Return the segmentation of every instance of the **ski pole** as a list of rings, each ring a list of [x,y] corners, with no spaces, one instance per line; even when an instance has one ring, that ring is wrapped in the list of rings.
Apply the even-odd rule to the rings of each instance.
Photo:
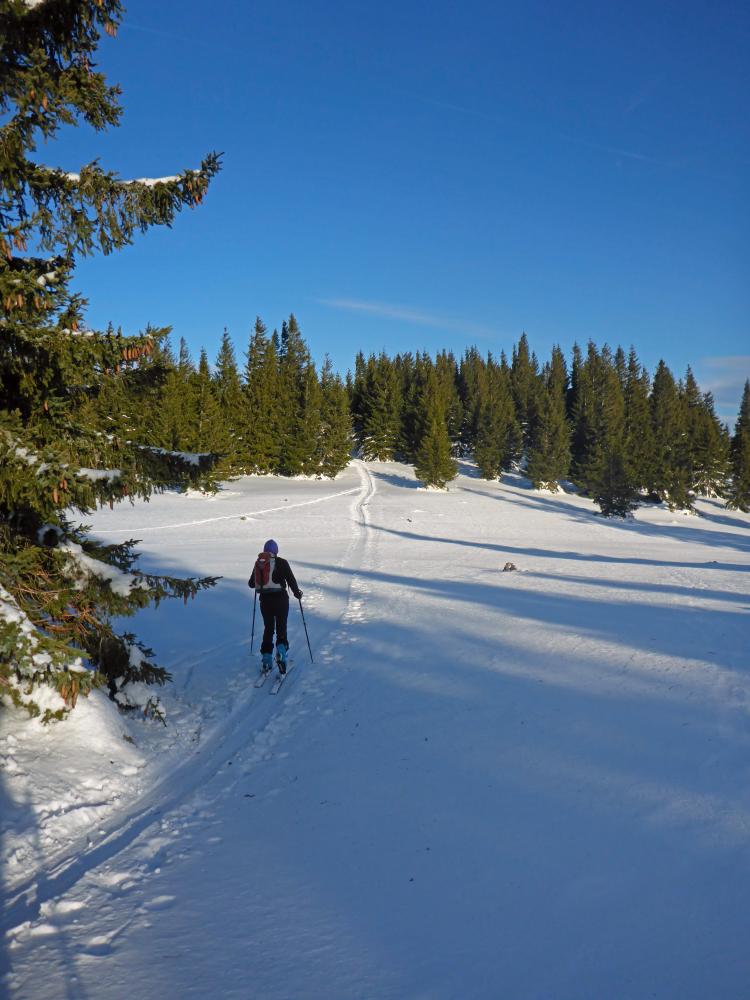
[[[307,641],[309,653],[310,653],[311,662],[314,663],[308,632],[305,620],[304,613],[302,606],[301,598],[298,598],[302,619]]]
[[[252,619],[251,640],[250,651],[252,654],[253,648],[254,635],[255,617],[256,613],[257,591],[254,591],[253,614]]]

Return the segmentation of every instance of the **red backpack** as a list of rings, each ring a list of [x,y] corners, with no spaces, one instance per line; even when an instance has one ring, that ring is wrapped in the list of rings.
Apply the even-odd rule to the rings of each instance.
[[[261,593],[273,590],[282,590],[282,585],[273,581],[273,574],[275,566],[275,557],[270,553],[265,551],[258,554],[254,568],[254,588],[257,592]]]

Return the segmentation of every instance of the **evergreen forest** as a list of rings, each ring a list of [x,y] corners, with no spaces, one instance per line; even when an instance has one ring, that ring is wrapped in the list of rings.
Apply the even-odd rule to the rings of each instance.
[[[523,334],[510,355],[481,355],[473,346],[459,359],[447,351],[437,355],[357,356],[354,376],[348,380],[355,437],[365,459],[400,459],[415,463],[418,477],[434,485],[445,485],[456,473],[455,457],[473,456],[483,478],[496,478],[505,470],[523,470],[535,488],[555,491],[567,481],[595,500],[604,515],[625,515],[640,501],[663,502],[671,508],[692,509],[695,496],[723,497],[731,508],[750,510],[750,383],[746,384],[733,436],[717,416],[712,395],[701,391],[690,368],[678,379],[663,360],[651,376],[631,347],[629,353],[589,342],[585,352],[576,344],[568,361],[556,346],[548,360],[540,363]]]
[[[219,478],[248,473],[300,474],[333,476],[345,466],[353,450],[367,460],[397,460],[413,464],[418,480],[443,488],[457,475],[457,458],[473,458],[483,478],[493,479],[510,470],[524,471],[535,488],[555,491],[568,482],[596,501],[604,515],[625,515],[640,502],[664,503],[671,508],[692,510],[697,496],[724,498],[730,507],[750,510],[750,386],[746,384],[734,434],[718,418],[711,393],[702,393],[690,368],[678,379],[662,360],[651,377],[632,348],[628,353],[589,343],[585,352],[575,345],[568,361],[557,346],[541,365],[523,334],[508,356],[482,355],[472,346],[458,360],[450,352],[365,356],[360,351],[344,385],[327,358],[319,376],[293,314],[271,335],[258,317],[240,369],[232,342],[226,330],[213,365],[203,350],[196,368],[183,341],[176,359],[169,347],[161,349],[158,361],[169,373],[147,409],[137,400],[100,400],[102,422],[115,412],[142,413],[140,428],[134,419],[130,432],[153,445],[171,450],[218,454],[213,474]]]

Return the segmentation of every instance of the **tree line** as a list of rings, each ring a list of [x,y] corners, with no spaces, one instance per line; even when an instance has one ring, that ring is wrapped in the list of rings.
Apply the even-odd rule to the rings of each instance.
[[[183,340],[176,359],[167,345],[152,353],[146,365],[162,373],[151,405],[123,398],[124,382],[118,379],[98,398],[99,420],[106,423],[112,413],[145,413],[144,421],[128,429],[146,443],[170,450],[218,454],[213,479],[251,473],[334,476],[347,464],[353,448],[367,460],[399,460],[413,464],[419,480],[442,488],[456,476],[458,456],[473,458],[483,478],[495,479],[505,470],[522,469],[535,488],[555,491],[567,480],[596,501],[604,515],[625,515],[641,501],[663,502],[671,508],[693,509],[696,496],[723,497],[729,506],[750,510],[750,388],[746,385],[734,435],[717,415],[712,394],[701,391],[691,369],[678,379],[662,359],[651,377],[635,352],[588,343],[585,353],[575,344],[568,362],[558,346],[541,365],[524,333],[510,352],[483,356],[472,346],[458,359],[450,352],[366,356],[360,351],[344,383],[327,358],[318,375],[294,314],[270,335],[258,317],[240,368],[227,330],[212,366],[204,348],[196,367]],[[130,393],[138,393],[140,381],[130,383]]]
[[[750,511],[750,383],[746,383],[734,434],[718,418],[711,393],[701,391],[690,368],[678,380],[662,359],[651,377],[635,352],[588,344],[585,352],[574,345],[569,365],[559,347],[553,349],[549,360],[540,365],[524,334],[513,348],[510,361],[505,354],[482,356],[473,346],[458,360],[450,351],[437,354],[357,355],[354,374],[347,379],[356,439],[364,458],[413,462],[420,480],[442,487],[456,475],[456,456],[472,454],[482,476],[491,479],[512,468],[523,468],[534,487],[555,490],[567,479],[593,498],[605,515],[626,514],[641,500],[664,502],[672,508],[692,509],[696,496],[723,497],[728,506]]]
[[[347,389],[327,357],[318,373],[294,314],[270,334],[262,320],[257,318],[240,366],[233,342],[225,328],[214,365],[203,348],[196,365],[183,338],[175,355],[167,338],[152,335],[152,351],[126,366],[129,370],[109,379],[90,402],[90,419],[106,433],[124,434],[144,445],[174,453],[196,453],[214,458],[203,484],[243,474],[262,474],[335,476],[351,458],[351,426]]]

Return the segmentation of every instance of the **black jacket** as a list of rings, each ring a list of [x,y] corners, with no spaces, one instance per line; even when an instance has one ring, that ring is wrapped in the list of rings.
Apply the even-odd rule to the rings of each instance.
[[[289,587],[296,599],[301,598],[301,592],[288,562],[281,557],[276,556],[274,570],[272,575],[272,579],[274,583],[281,585],[283,592]],[[253,568],[253,572],[248,582],[248,587],[255,588],[255,573]],[[274,593],[274,591],[267,591],[268,595]],[[266,595],[261,593],[261,597]]]

